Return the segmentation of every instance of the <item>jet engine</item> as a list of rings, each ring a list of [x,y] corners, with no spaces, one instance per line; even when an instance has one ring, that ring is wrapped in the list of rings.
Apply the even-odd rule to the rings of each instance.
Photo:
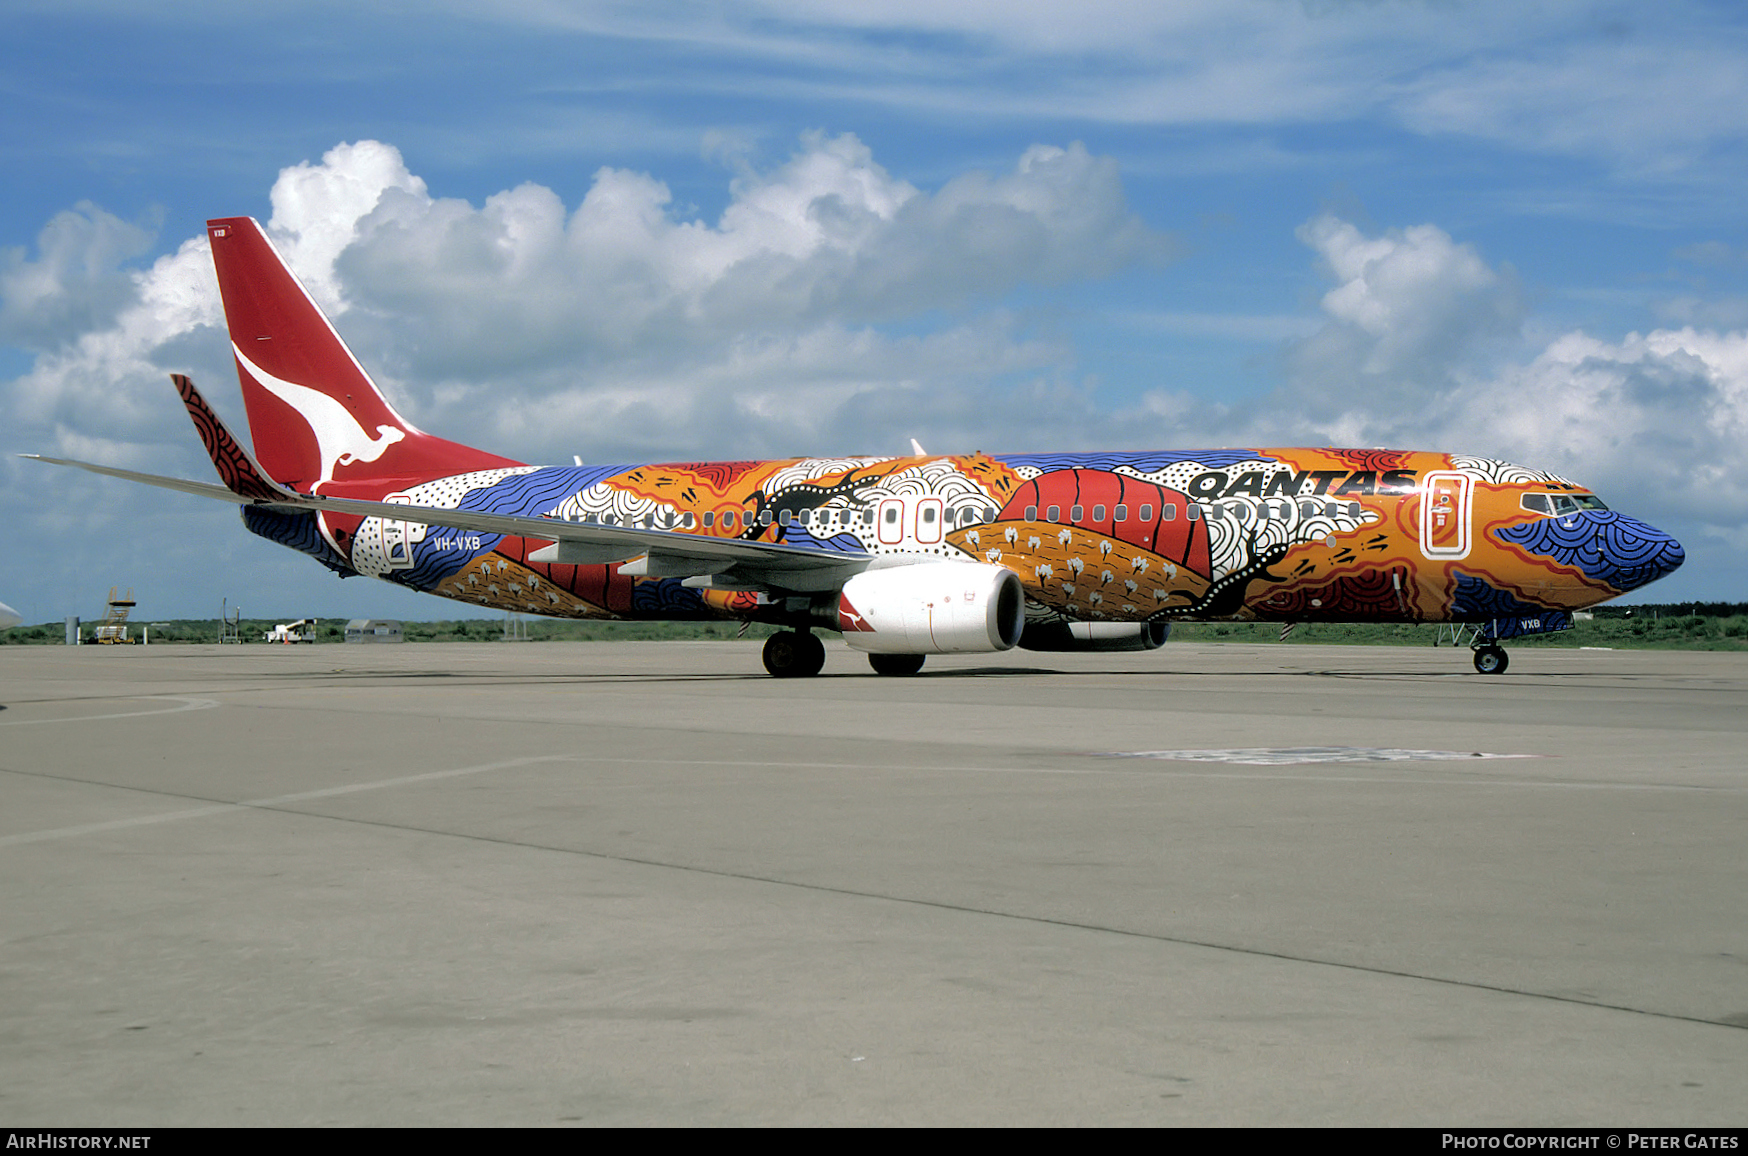
[[[1019,577],[1008,568],[982,563],[932,562],[864,572],[846,582],[838,598],[836,626],[853,649],[876,654],[937,654],[1006,651],[1017,645],[1024,626],[1024,595]]]
[[[1018,641],[1021,648],[1034,651],[1114,652],[1152,650],[1162,645],[1170,635],[1170,622],[1117,623],[1056,621],[1028,623]]]

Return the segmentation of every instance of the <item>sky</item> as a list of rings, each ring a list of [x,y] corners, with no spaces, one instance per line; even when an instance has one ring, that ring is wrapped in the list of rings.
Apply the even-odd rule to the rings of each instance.
[[[222,599],[254,616],[445,618],[459,608],[367,579],[338,580],[315,563],[246,533],[234,507],[20,460],[34,452],[210,481],[213,474],[167,376],[188,372],[236,430],[246,429],[202,225],[208,217],[256,216],[397,407],[425,430],[536,464],[906,452],[912,437],[933,453],[1333,444],[1439,450],[1503,458],[1568,476],[1684,541],[1686,567],[1630,601],[1748,600],[1748,13],[1738,3],[1443,0],[1088,0],[1072,5],[985,0],[744,0],[740,3],[178,3],[11,0],[0,65],[0,499],[0,597],[33,622],[100,616],[110,585],[134,589],[139,621],[217,616]]]

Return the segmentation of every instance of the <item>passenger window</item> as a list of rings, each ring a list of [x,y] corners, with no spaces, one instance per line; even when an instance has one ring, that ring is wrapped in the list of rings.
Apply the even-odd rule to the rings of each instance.
[[[1060,521],[1060,507],[1056,506],[1049,506],[1046,512],[1046,520],[1053,523]]]
[[[713,528],[715,519],[714,511],[706,511],[702,516],[702,523],[705,528]]]
[[[722,519],[722,524],[724,528],[734,528],[738,520],[736,511],[731,510],[724,512]]]
[[[1113,516],[1114,521],[1128,521],[1128,511],[1126,505],[1120,503],[1114,507]]]
[[[1153,516],[1153,510],[1151,504],[1142,504],[1139,509],[1139,520],[1145,523],[1151,521]],[[1166,520],[1171,520],[1175,513],[1173,507],[1162,507],[1162,517]]]
[[[1029,521],[1037,521],[1038,508],[1035,506],[1029,506],[1025,508],[1024,516],[1024,520]]]
[[[685,529],[694,529],[696,521],[695,515],[691,512],[686,512],[682,517],[681,526]]]
[[[895,506],[891,506],[885,512],[885,521],[887,525],[897,525],[899,517],[899,509]]]
[[[1202,517],[1202,509],[1201,505],[1191,504],[1187,506],[1187,518],[1190,522],[1200,521]]]
[[[1075,523],[1082,522],[1084,515],[1083,506],[1075,505],[1070,508],[1070,520]]]
[[[778,525],[785,527],[791,526],[794,516],[790,510],[785,509],[778,512]]]
[[[1101,505],[1095,505],[1093,509],[1093,522],[1104,522],[1105,507]]]

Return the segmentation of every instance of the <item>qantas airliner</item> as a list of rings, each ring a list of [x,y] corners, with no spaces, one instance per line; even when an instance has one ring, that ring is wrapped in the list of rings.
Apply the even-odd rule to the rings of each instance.
[[[254,446],[246,451],[184,375],[172,378],[224,484],[187,481],[50,458],[37,459],[240,504],[248,530],[311,556],[342,577],[364,574],[480,607],[560,617],[608,619],[742,619],[781,626],[764,647],[764,666],[777,678],[817,675],[826,655],[816,630],[836,631],[882,675],[916,674],[928,655],[1011,650],[1139,651],[1160,646],[1175,621],[1456,623],[1483,674],[1506,669],[1502,639],[1570,627],[1572,612],[1644,585],[1678,568],[1685,552],[1671,536],[1611,509],[1585,487],[1544,472],[1484,458],[1385,449],[1247,448],[1137,452],[935,455],[535,467],[422,432],[388,403],[252,218],[210,220],[208,232]]]

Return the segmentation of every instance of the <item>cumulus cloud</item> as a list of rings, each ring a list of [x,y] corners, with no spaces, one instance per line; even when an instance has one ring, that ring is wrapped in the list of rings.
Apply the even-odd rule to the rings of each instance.
[[[1016,287],[1081,281],[1169,255],[1173,244],[1129,211],[1115,164],[1080,147],[1031,146],[1007,172],[959,174],[931,192],[888,173],[854,135],[809,134],[787,161],[765,172],[742,167],[717,221],[682,218],[665,184],[648,174],[604,167],[574,209],[550,189],[529,183],[472,203],[434,196],[391,145],[361,140],[282,171],[272,190],[268,234],[385,387],[422,424],[533,457],[569,452],[788,452],[801,430],[875,448],[892,437],[865,424],[877,416],[903,422],[906,437],[932,412],[954,413],[967,395],[994,401],[1007,381],[1059,377],[1069,351],[1025,335],[999,302]],[[181,435],[177,414],[163,403],[165,369],[229,368],[206,240],[199,236],[140,272],[120,266],[142,243],[100,210],[86,207],[51,224],[37,262],[15,259],[4,307],[21,319],[55,314],[44,302],[114,300],[80,324],[62,307],[64,338],[10,389],[25,418],[56,430],[61,451],[94,434],[115,440],[108,459],[142,461],[152,443]]]
[[[1333,216],[1321,216],[1300,229],[1301,238],[1318,252],[1334,285],[1320,300],[1325,322],[1317,334],[1289,346],[1286,385],[1259,410],[1203,415],[1235,439],[1434,449],[1496,456],[1555,471],[1594,486],[1611,502],[1676,532],[1713,538],[1733,550],[1748,549],[1748,485],[1737,463],[1748,436],[1748,332],[1698,328],[1659,329],[1610,342],[1576,330],[1533,349],[1501,344],[1522,326],[1521,296],[1508,270],[1488,265],[1477,251],[1430,224],[1371,235]]]
[[[54,350],[95,329],[105,328],[138,297],[137,279],[121,267],[123,263],[146,252],[156,238],[152,230],[122,220],[85,201],[73,208],[56,214],[39,234],[35,261],[21,247],[0,251],[0,341],[37,351]]]
[[[1593,483],[1625,507],[1653,506],[1656,513],[1735,540],[1737,546],[1748,546],[1748,483],[1738,467],[1742,449],[1748,442],[1748,331],[1722,332],[1685,328],[1656,330],[1609,343],[1576,331],[1558,338],[1527,365],[1515,366],[1463,390],[1459,400],[1471,413],[1476,436],[1489,436],[1506,452]]]
[[[1084,147],[1033,146],[1007,174],[963,173],[931,194],[889,174],[856,137],[814,134],[788,162],[770,173],[747,172],[734,181],[730,203],[715,223],[677,218],[667,186],[646,174],[603,168],[574,212],[549,189],[528,184],[488,198],[481,207],[392,186],[358,223],[337,267],[359,306],[412,320],[408,372],[425,377],[459,366],[478,372],[493,363],[502,373],[560,365],[601,365],[662,349],[714,347],[745,333],[797,333],[822,324],[871,324],[994,300],[1021,284],[1047,284],[1104,276],[1132,262],[1166,255],[1170,245],[1129,212],[1114,161],[1091,156]]]
[[[220,308],[204,234],[155,261],[149,269],[125,274],[110,270],[109,277],[125,276],[129,284],[127,304],[99,323],[39,355],[30,371],[10,384],[12,411],[21,424],[52,429],[55,449],[72,454],[84,437],[99,436],[113,441],[112,464],[146,463],[146,446],[161,439],[179,415],[165,403],[174,397],[166,383],[166,372],[187,366],[164,360],[170,351],[205,352],[205,365],[221,364],[211,355],[224,346],[216,342]]]
[[[1353,224],[1326,213],[1300,227],[1298,237],[1316,252],[1334,284],[1320,299],[1324,323],[1316,332],[1287,346],[1287,370],[1301,409],[1322,413],[1332,433],[1351,428],[1358,419],[1374,425],[1382,413],[1413,425],[1428,415],[1445,416],[1447,396],[1463,374],[1518,334],[1523,320],[1521,291],[1509,268],[1491,268],[1471,245],[1456,242],[1447,232],[1428,224],[1368,236]]]

